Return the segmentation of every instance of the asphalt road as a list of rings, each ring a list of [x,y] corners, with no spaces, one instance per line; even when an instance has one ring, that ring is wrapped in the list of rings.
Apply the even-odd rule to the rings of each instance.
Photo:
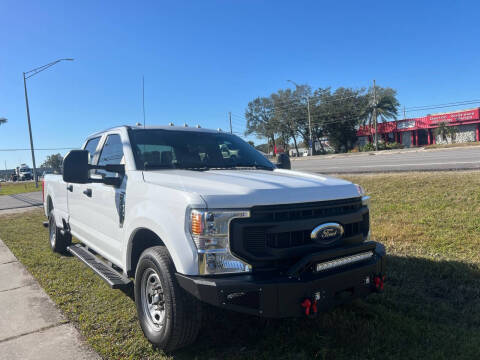
[[[10,195],[0,195],[0,210],[14,209],[30,207],[35,206],[42,206],[42,192],[31,192],[29,193],[25,193]]]
[[[321,173],[364,173],[402,171],[420,171],[480,169],[480,147],[467,147],[463,148],[458,148],[427,150],[409,151],[405,151],[401,153],[395,153],[381,152],[375,155],[363,154],[354,154],[343,156],[318,156],[307,159],[304,158],[292,161],[292,169],[302,171]]]

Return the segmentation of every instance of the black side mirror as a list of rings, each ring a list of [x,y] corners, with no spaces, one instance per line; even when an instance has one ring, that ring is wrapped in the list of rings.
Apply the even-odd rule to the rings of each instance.
[[[65,182],[72,183],[83,184],[95,182],[103,183],[107,185],[120,186],[121,182],[121,178],[110,177],[106,177],[102,179],[91,179],[89,176],[89,170],[94,169],[100,169],[109,172],[113,172],[121,174],[125,174],[125,166],[122,164],[110,164],[103,166],[93,166],[88,163],[89,153],[87,150],[71,150],[65,157],[63,163],[63,179]]]
[[[89,156],[89,152],[86,150],[71,150],[65,157],[63,163],[63,180],[68,183],[74,183],[83,184],[91,182],[89,178],[89,173],[90,167],[88,163]]]
[[[284,169],[291,169],[291,163],[288,154],[284,153],[280,153],[278,156],[277,162],[276,164],[277,168]]]

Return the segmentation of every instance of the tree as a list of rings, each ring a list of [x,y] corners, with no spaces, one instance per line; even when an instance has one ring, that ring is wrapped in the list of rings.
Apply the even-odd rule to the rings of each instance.
[[[329,142],[336,152],[345,152],[352,149],[357,140],[356,133],[358,126],[361,122],[366,110],[366,106],[368,102],[364,89],[342,88],[337,89],[332,93],[330,88],[316,90],[313,97],[315,100],[312,113],[314,134],[319,139],[322,137],[328,137]]]
[[[448,143],[447,137],[450,133],[449,127],[447,126],[446,122],[440,122],[438,125],[438,126],[434,131],[435,136],[440,136],[442,140]]]
[[[60,171],[63,163],[63,157],[59,153],[55,154],[49,155],[45,161],[41,166],[42,167],[51,169],[55,171]]]
[[[451,140],[451,143],[454,143],[456,139],[456,136],[458,131],[456,127],[455,126],[452,126],[448,127],[448,132],[450,136]]]
[[[391,119],[396,119],[398,112],[399,103],[396,97],[396,90],[388,87],[384,88],[376,85],[376,105],[373,101],[374,97],[374,91],[373,87],[369,88],[368,94],[371,101],[370,102],[367,107],[364,115],[365,115],[363,124],[365,125],[368,120],[369,125],[372,126],[374,109],[376,110],[377,120],[379,119],[383,122],[387,121]]]
[[[298,157],[299,153],[297,141],[297,137],[299,133],[300,127],[304,117],[304,112],[306,115],[306,110],[302,112],[302,106],[307,106],[302,104],[302,96],[300,91],[303,91],[303,86],[297,86],[296,90],[292,91],[291,89],[279,90],[275,93],[271,95],[272,100],[274,104],[274,114],[276,122],[278,125],[278,131],[284,147],[286,151],[291,138],[293,142]]]
[[[0,117],[0,125],[5,124],[8,120],[6,118],[2,117]]]
[[[247,121],[245,135],[255,134],[258,138],[266,138],[274,147],[275,143],[275,138],[278,131],[278,125],[274,113],[274,105],[271,98],[259,97],[248,103],[245,113],[245,117]]]

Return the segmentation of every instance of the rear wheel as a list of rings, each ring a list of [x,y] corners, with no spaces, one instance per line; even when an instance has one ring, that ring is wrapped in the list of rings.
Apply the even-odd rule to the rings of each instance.
[[[67,253],[67,247],[71,245],[72,238],[70,233],[64,232],[62,235],[61,229],[58,228],[56,224],[55,218],[52,211],[50,211],[49,218],[49,237],[51,249],[55,252],[60,253]]]
[[[175,268],[167,250],[164,246],[156,246],[143,251],[137,266],[135,277],[135,299],[140,325],[147,339],[155,346],[167,352],[189,345],[196,339],[201,325],[201,303],[179,286],[175,276]]]

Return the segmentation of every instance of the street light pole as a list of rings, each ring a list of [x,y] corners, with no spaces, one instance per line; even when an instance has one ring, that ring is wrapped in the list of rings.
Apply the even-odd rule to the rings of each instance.
[[[312,148],[313,144],[312,137],[311,116],[310,111],[310,107],[309,96],[307,95],[305,96],[307,103],[307,112],[308,116],[309,136],[309,155],[312,156],[313,154]],[[299,86],[296,82],[295,82],[291,80],[286,80],[289,82],[290,82],[295,85],[298,90]]]
[[[35,159],[33,140],[31,125],[29,106],[28,99],[27,91],[26,80],[31,77],[62,61],[73,61],[73,58],[63,58],[44,65],[23,73],[26,108],[27,117],[29,132],[31,152],[32,157],[33,169],[33,174],[35,182],[35,187],[38,188],[38,180]]]
[[[25,98],[26,104],[26,108],[28,124],[30,143],[32,159],[33,167],[33,175],[35,182],[35,187],[38,188],[38,180],[37,176],[35,158],[34,151],[33,138],[32,134],[30,116],[28,98],[27,92],[26,81],[25,72],[23,72],[24,86]]]

